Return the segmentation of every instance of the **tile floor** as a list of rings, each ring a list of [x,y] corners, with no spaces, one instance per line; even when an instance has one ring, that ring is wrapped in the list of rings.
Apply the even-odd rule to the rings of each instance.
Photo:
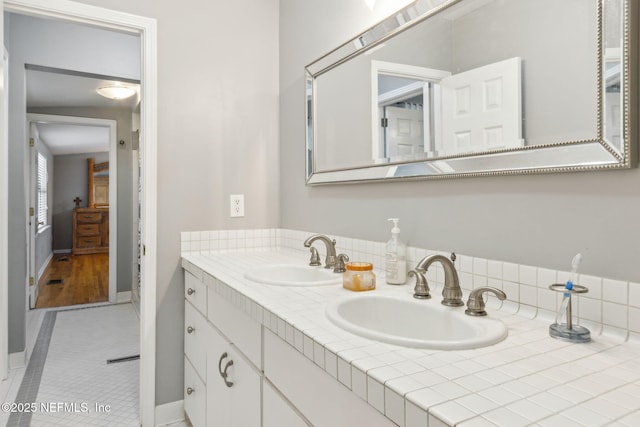
[[[36,323],[42,323],[27,368],[13,369],[8,380],[0,383],[0,397],[3,402],[20,402],[33,403],[35,409],[32,413],[9,414],[0,411],[0,426],[138,426],[139,382],[139,360],[109,364],[106,360],[139,354],[139,320],[131,303],[115,305],[70,310],[48,311]]]

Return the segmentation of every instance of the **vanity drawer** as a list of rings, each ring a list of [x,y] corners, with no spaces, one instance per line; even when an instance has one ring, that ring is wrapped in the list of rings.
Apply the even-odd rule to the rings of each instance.
[[[185,356],[184,367],[184,410],[189,418],[189,419],[194,427],[204,427],[206,424],[206,387],[202,380],[200,379],[188,359]]]
[[[184,272],[185,279],[185,299],[191,303],[201,313],[206,316],[207,312],[207,292],[206,285],[194,275],[187,271]]]
[[[77,235],[80,236],[92,236],[99,235],[100,233],[100,224],[96,223],[82,223],[77,225]]]
[[[78,237],[77,240],[77,245],[75,245],[79,248],[86,247],[93,247],[100,246],[101,244],[101,238],[98,234],[98,236],[86,236]]]
[[[100,223],[102,220],[102,213],[81,213],[77,215],[77,220],[78,222],[87,223]]]
[[[206,364],[208,332],[206,331],[210,328],[204,316],[198,312],[196,308],[188,302],[185,302],[184,346],[185,355],[191,363],[202,380],[206,378]]]

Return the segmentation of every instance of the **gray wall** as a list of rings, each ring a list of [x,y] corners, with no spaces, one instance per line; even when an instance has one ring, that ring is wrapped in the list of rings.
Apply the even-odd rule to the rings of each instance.
[[[535,145],[561,141],[592,139],[597,136],[597,88],[595,84],[597,77],[597,48],[595,27],[596,17],[594,2],[578,0],[501,0],[491,3],[454,21],[452,47],[454,73],[469,70],[479,66],[517,56],[522,57],[522,95],[524,130],[527,145]],[[540,31],[540,22],[544,22],[544,31]],[[489,21],[500,25],[485,25]]]
[[[75,207],[74,199],[79,196],[82,201],[79,207],[86,207],[88,199],[88,188],[87,159],[93,157],[97,163],[109,161],[109,152],[101,152],[99,153],[92,153],[61,155],[54,156],[54,167],[57,172],[53,181],[53,206],[52,210],[53,242],[53,249],[58,251],[71,250],[73,245],[73,211]]]
[[[581,269],[585,273],[617,279],[640,281],[640,270],[636,267],[640,244],[640,170],[477,178],[393,183],[379,183],[307,187],[304,183],[304,157],[305,121],[303,105],[300,100],[304,93],[304,66],[371,25],[379,18],[361,2],[345,2],[341,0],[280,0],[280,44],[281,226],[383,241],[388,240],[389,228],[385,218],[400,217],[403,238],[413,245],[506,261],[559,269],[569,269],[573,254],[583,252],[584,260]]]
[[[158,22],[158,166],[157,295],[156,400],[160,404],[183,399],[183,351],[184,287],[180,261],[180,232],[207,229],[276,227],[279,221],[278,84],[278,0],[223,1],[219,0],[192,0],[187,6],[180,3],[151,0],[83,0],[84,3],[155,18]],[[229,218],[229,194],[245,194],[245,218]],[[24,301],[24,290],[21,286],[22,297],[12,294],[11,307]],[[19,182],[17,174],[12,173],[13,182]],[[303,108],[301,94],[298,104]]]

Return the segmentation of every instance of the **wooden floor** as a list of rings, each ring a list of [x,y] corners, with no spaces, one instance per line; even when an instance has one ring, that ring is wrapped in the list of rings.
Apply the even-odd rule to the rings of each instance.
[[[108,254],[92,254],[84,255],[56,254],[52,259],[39,281],[40,289],[36,304],[36,308],[58,307],[108,301],[109,259]],[[51,280],[62,280],[62,284],[47,284]]]

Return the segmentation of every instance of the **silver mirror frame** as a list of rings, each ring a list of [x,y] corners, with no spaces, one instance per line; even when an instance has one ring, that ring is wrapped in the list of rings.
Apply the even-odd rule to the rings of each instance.
[[[622,71],[624,84],[621,90],[623,110],[622,137],[622,151],[612,147],[603,137],[603,23],[603,3],[597,0],[598,13],[597,32],[598,36],[597,91],[597,138],[575,141],[559,141],[546,144],[444,157],[401,163],[388,163],[362,167],[319,171],[316,167],[314,157],[317,142],[315,130],[315,108],[316,78],[345,62],[438,13],[464,0],[417,0],[369,29],[305,67],[306,143],[305,151],[306,185],[311,185],[381,181],[400,181],[422,179],[434,179],[521,174],[589,171],[627,169],[637,166],[638,64],[638,3],[634,0],[621,0],[623,7],[623,50]],[[434,7],[433,3],[441,3]]]

